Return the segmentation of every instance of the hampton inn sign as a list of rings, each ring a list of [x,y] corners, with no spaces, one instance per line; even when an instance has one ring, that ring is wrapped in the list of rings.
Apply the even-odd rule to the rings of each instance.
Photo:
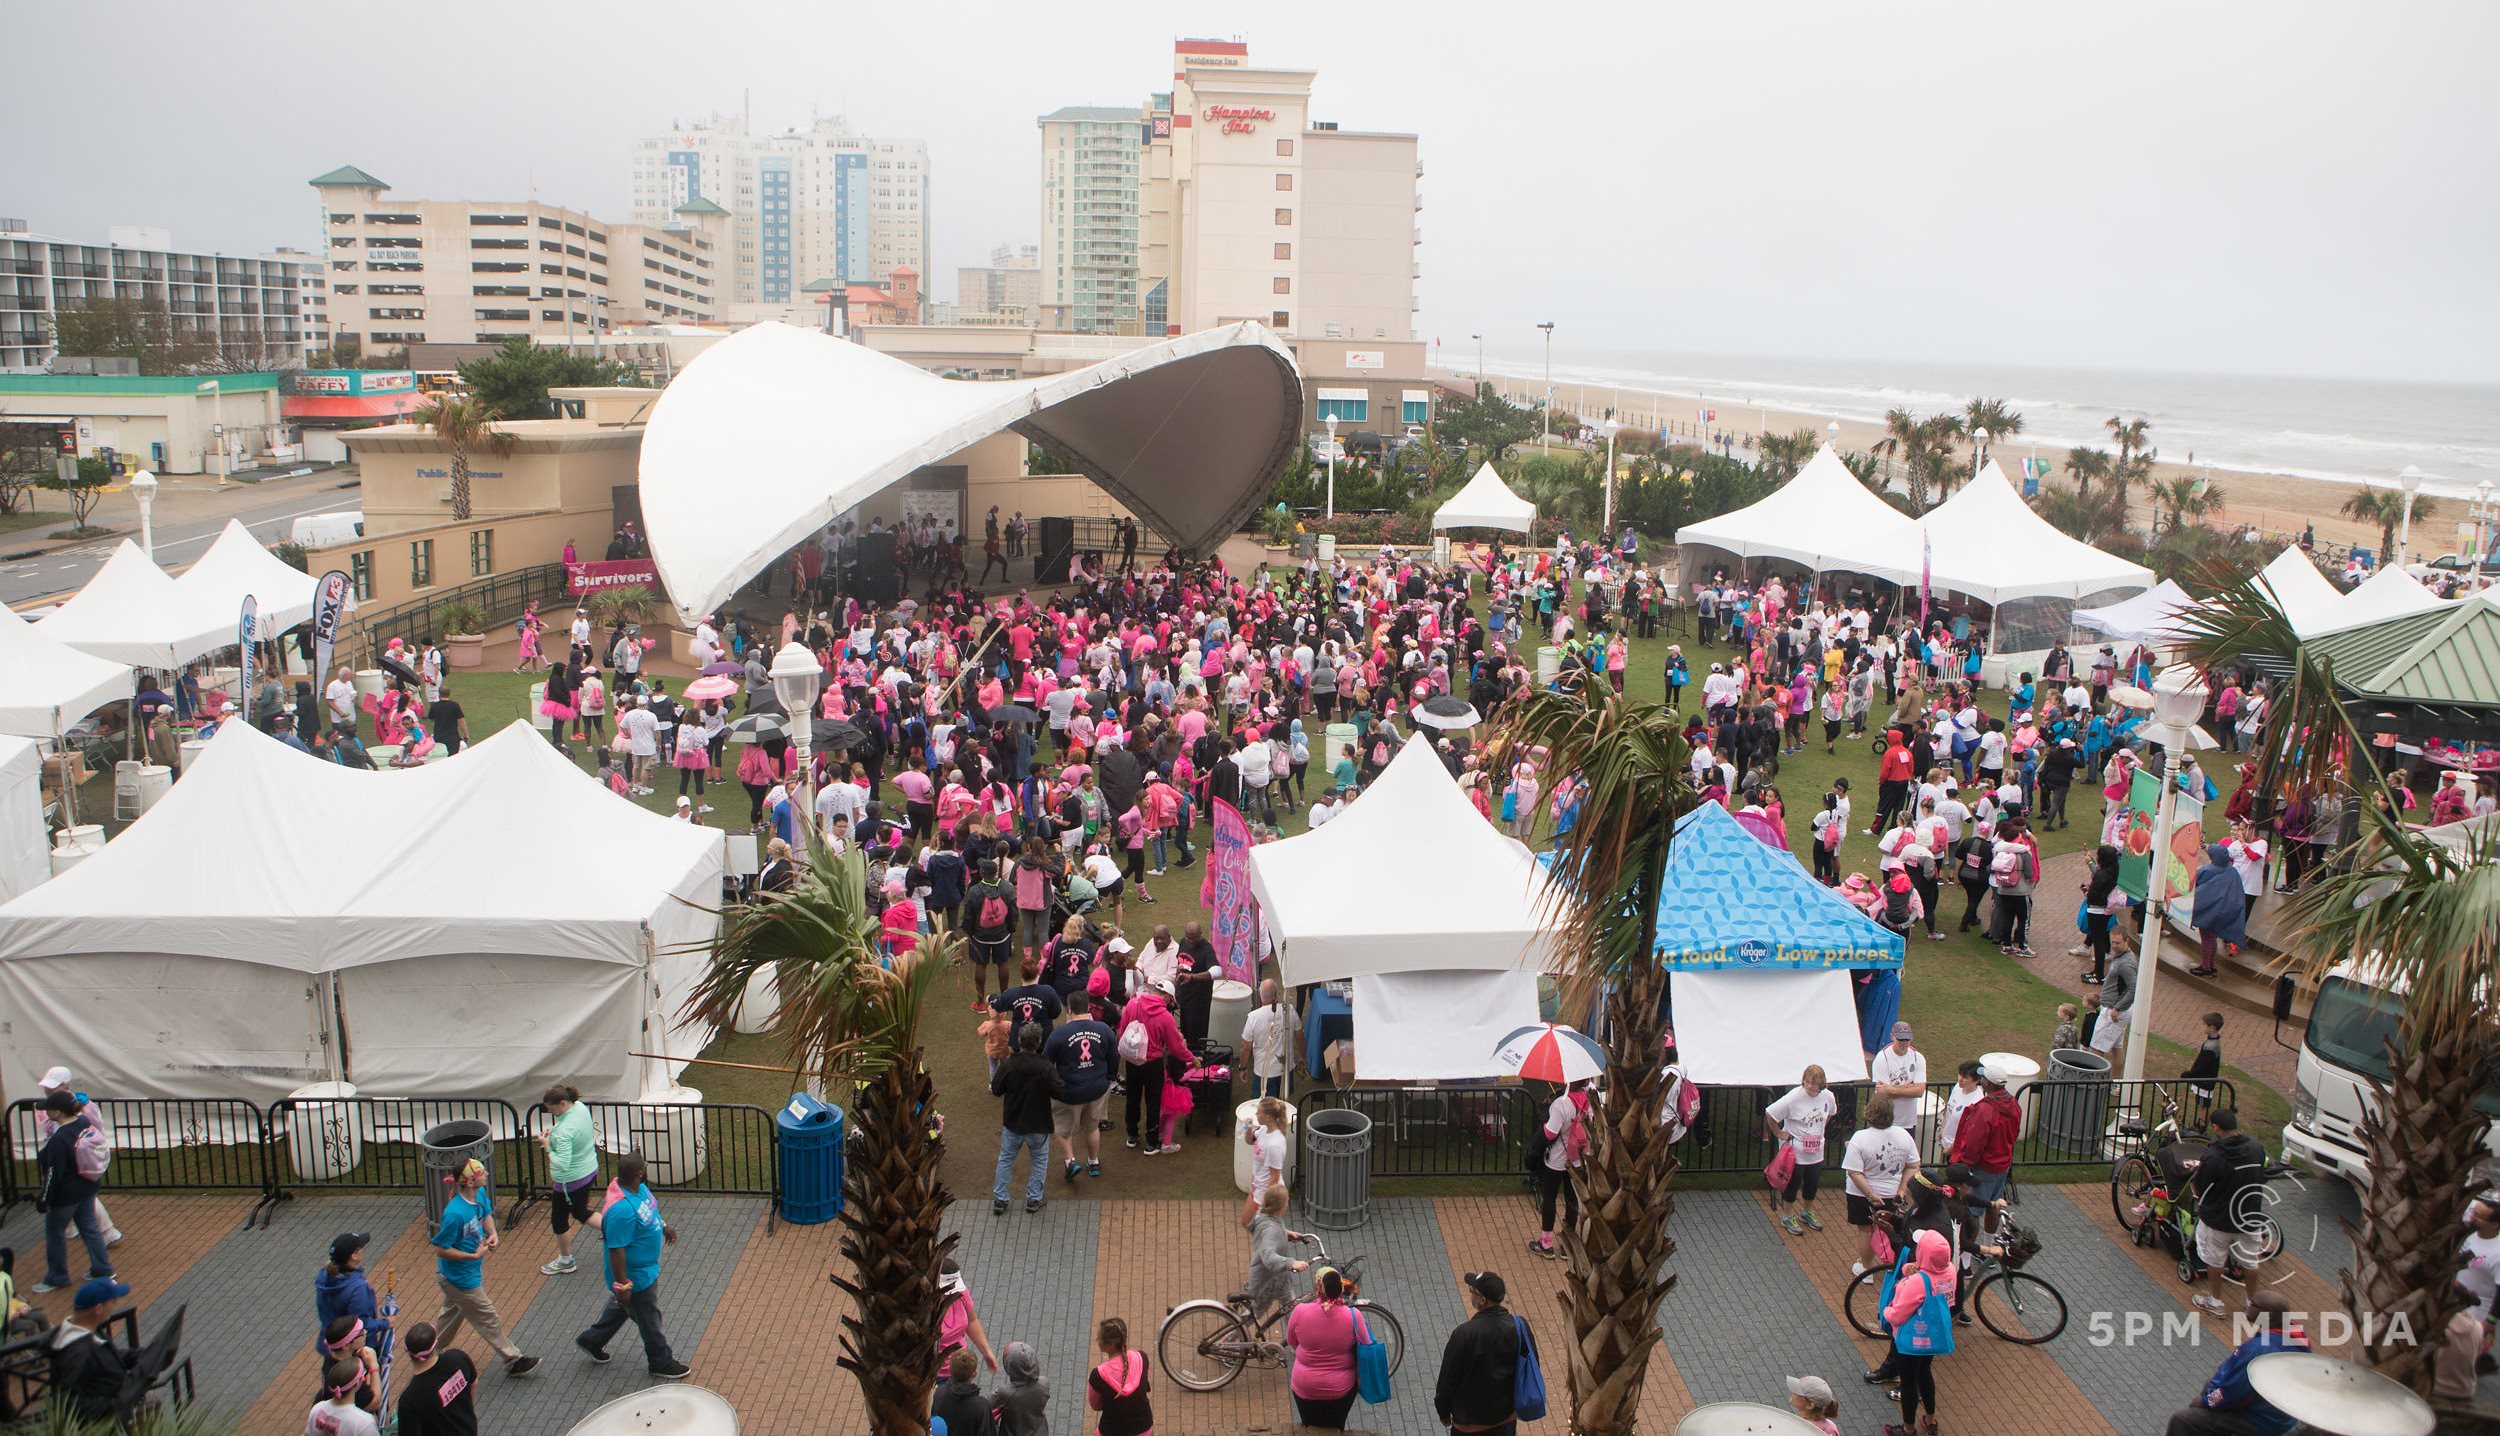
[[[1253,134],[1255,122],[1270,121],[1275,117],[1271,109],[1225,105],[1210,105],[1205,108],[1203,117],[1212,124],[1217,125],[1219,134]]]

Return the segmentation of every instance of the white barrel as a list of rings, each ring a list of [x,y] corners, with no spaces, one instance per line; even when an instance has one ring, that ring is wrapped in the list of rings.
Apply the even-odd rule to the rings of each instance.
[[[357,1096],[353,1084],[323,1082],[301,1087],[290,1094],[294,1103],[287,1130],[291,1165],[299,1180],[314,1181],[338,1178],[354,1170],[361,1162],[367,1106],[350,1100]]]
[[[60,876],[93,855],[89,849],[72,847],[55,847],[49,854],[51,876]]]
[[[1337,545],[1336,535],[1323,533],[1318,535],[1316,545],[1316,558],[1322,565],[1334,561]]]
[[[1540,687],[1549,686],[1560,676],[1561,650],[1556,646],[1540,646],[1537,650],[1537,682]]]
[[[163,764],[148,764],[140,767],[137,774],[136,799],[137,811],[143,813],[149,810],[171,790],[174,770]]]
[[[377,668],[356,670],[353,675],[353,684],[356,691],[361,696],[378,698],[387,690],[387,679],[383,671]]]
[[[1245,1194],[1250,1192],[1252,1177],[1252,1147],[1242,1139],[1253,1125],[1258,1100],[1254,1099],[1238,1105],[1231,1134],[1234,1151],[1234,1181],[1237,1189]],[[1297,1132],[1298,1111],[1292,1104],[1287,1103],[1285,1180],[1288,1187],[1292,1187],[1298,1167]]]
[[[771,1031],[777,1016],[778,997],[776,976],[773,968],[759,968],[747,982],[732,1024],[733,1030],[741,1034],[755,1034]]]
[[[1436,567],[1447,568],[1451,560],[1451,540],[1447,533],[1434,535],[1432,550],[1432,562]]]
[[[179,772],[190,772],[207,745],[205,740],[191,739],[181,743],[179,750]]]
[[[554,720],[541,710],[546,694],[546,684],[542,681],[532,684],[529,692],[528,709],[530,720],[535,727],[542,731],[550,730]]]
[[[1918,1098],[1916,1125],[1913,1133],[1923,1164],[1938,1166],[1943,1164],[1944,1152],[1940,1144],[1942,1127],[1948,1100],[1947,1095],[1931,1088]]]
[[[1239,1052],[1244,1024],[1252,1004],[1254,989],[1250,984],[1220,977],[1214,982],[1210,1015],[1209,1040],[1216,1044],[1236,1049],[1236,1066],[1247,1068],[1247,1055]]]
[[[636,1100],[632,1136],[632,1147],[646,1158],[649,1182],[657,1187],[688,1184],[700,1178],[706,1163],[706,1140],[700,1090],[684,1087],[670,1087],[647,1092]]]
[[[56,838],[56,849],[75,849],[87,853],[100,852],[106,844],[105,828],[100,824],[79,824],[63,828]]]
[[[2005,1051],[1981,1054],[1980,1060],[1992,1074],[2002,1076],[2007,1094],[2021,1104],[2023,1091],[2039,1079],[2042,1069],[2039,1061]],[[2030,1135],[2036,1119],[2034,1107],[2026,1106],[2022,1108],[2023,1114],[2020,1135],[2026,1138]]]

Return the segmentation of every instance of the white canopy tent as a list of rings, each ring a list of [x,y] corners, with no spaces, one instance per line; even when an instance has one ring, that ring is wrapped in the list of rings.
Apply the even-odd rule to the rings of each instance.
[[[137,667],[170,671],[235,641],[237,613],[213,622],[176,590],[174,582],[132,542],[124,539],[79,592],[34,625],[42,635],[94,656]]]
[[[1917,523],[1932,553],[1932,585],[1936,590],[1962,593],[1995,605],[2022,598],[2055,598],[2073,600],[2119,588],[2143,589],[2153,583],[2153,573],[2143,565],[2109,555],[2058,530],[2026,504],[1992,459],[1971,480]],[[1918,577],[1915,563],[1909,581]]]
[[[2337,606],[2346,595],[2340,594],[2304,551],[2296,546],[2288,546],[2259,573],[2259,582],[2298,636],[2311,636],[2330,624]]]
[[[197,562],[174,580],[174,588],[201,621],[221,621],[229,643],[237,632],[241,603],[248,594],[257,601],[256,635],[272,637],[310,619],[319,582],[314,576],[283,562],[256,540],[239,520],[231,520]]]
[[[49,843],[41,791],[42,745],[21,737],[0,736],[0,903],[32,889],[50,877]]]
[[[2339,599],[2307,630],[2296,629],[2304,639],[2444,608],[2454,601],[2437,596],[2403,568],[2387,565]]]
[[[1182,549],[1207,549],[1240,524],[1300,440],[1302,388],[1292,354],[1264,325],[1242,321],[1191,335],[1158,341],[1093,367],[1037,379],[985,383],[946,379],[860,344],[776,323],[754,325],[707,349],[662,392],[652,409],[640,452],[640,496],[656,566],[670,596],[689,617],[709,612],[755,574],[838,515],[915,471],[1010,429],[1069,462]]]
[[[2151,589],[2115,604],[2089,609],[2078,608],[2073,614],[2073,626],[2120,641],[2168,644],[2179,640],[2179,618],[2201,605],[2173,580],[2164,580]]]
[[[1845,971],[1732,969],[1721,971],[1678,970],[1670,977],[1679,1056],[1692,1080],[1714,1086],[1762,1085],[1777,1088],[1795,1084],[1806,1064],[1819,1063],[1832,1083],[1862,1081],[1867,1074],[1850,973]]]
[[[1553,956],[1544,915],[1545,876],[1525,847],[1499,834],[1474,810],[1422,735],[1415,736],[1345,813],[1313,832],[1251,849],[1250,875],[1283,980],[1289,987],[1351,978],[1360,1074],[1371,1080],[1449,1079],[1500,1075],[1490,1055],[1502,1034],[1537,1020],[1536,978]]]
[[[620,802],[523,726],[507,728],[446,761],[407,771],[361,772],[310,759],[241,724],[227,724],[171,792],[99,853],[0,909],[0,1009],[11,1013],[21,1065],[67,1064],[99,1089],[126,1096],[233,1095],[265,1103],[340,1074],[373,1095],[497,1096],[523,1106],[558,1079],[601,1099],[629,1099],[667,1084],[711,1034],[675,1019],[703,967],[716,922],[723,849],[716,830],[673,822]],[[596,834],[596,842],[547,842],[547,834]],[[668,1053],[667,1063],[632,1059],[632,1051]]]
[[[1489,462],[1484,463],[1466,485],[1436,510],[1433,521],[1434,530],[1471,527],[1501,528],[1525,534],[1532,531],[1536,511],[1534,504],[1516,496]]]
[[[130,698],[134,691],[131,667],[62,645],[6,607],[0,605],[0,732],[47,742],[100,707]]]
[[[1866,489],[1827,443],[1791,480],[1763,499],[1742,509],[1681,527],[1674,536],[1679,546],[1712,546],[1741,558],[1772,557],[1800,564],[1816,572],[1839,570],[1865,572],[1897,582],[1915,581],[1921,564],[1918,523]],[[1704,566],[1687,562],[1683,573],[1701,575]]]

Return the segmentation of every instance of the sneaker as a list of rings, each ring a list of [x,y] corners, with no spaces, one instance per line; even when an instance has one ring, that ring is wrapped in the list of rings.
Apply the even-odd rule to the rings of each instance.
[[[1162,1145],[1159,1149],[1159,1154],[1166,1155],[1178,1154],[1182,1149],[1180,1144],[1176,1142],[1169,1142]]]
[[[2018,958],[2028,959],[2036,957],[2035,951],[2026,945],[2016,947],[2015,954]]]
[[[2101,986],[2103,980],[2100,976],[2092,974],[2082,974],[2079,980],[2083,985],[2092,986]]]
[[[1818,1217],[1811,1209],[1806,1209],[1800,1214],[1800,1219],[1805,1227],[1817,1232],[1824,1230],[1823,1226]]]
[[[711,813],[715,811],[714,806],[707,804],[699,804],[695,810],[700,814],[707,813]]]
[[[1161,1155],[1166,1149],[1155,1143],[1150,1142],[1139,1149],[1142,1156],[1151,1157]]]
[[[1803,1235],[1803,1229],[1797,1217],[1792,1215],[1778,1218],[1778,1225],[1789,1235],[1793,1237]]]
[[[68,1283],[59,1283],[44,1281],[33,1286],[28,1290],[33,1294],[44,1294],[65,1289]]]
[[[124,1234],[117,1228],[106,1233],[105,1244],[109,1248],[120,1243],[124,1238]]]
[[[1098,1160],[1087,1163],[1086,1173],[1090,1178],[1099,1179],[1102,1175],[1102,1167]]]
[[[1064,1163],[1063,1180],[1072,1185],[1076,1180],[1080,1170],[1080,1164],[1072,1160]]]
[[[649,1374],[658,1380],[669,1381],[679,1380],[691,1373],[691,1367],[684,1362],[672,1360],[666,1364],[649,1368]]]
[[[1853,1278],[1863,1275],[1867,1269],[1865,1262],[1853,1262],[1851,1267]]]
[[[603,1349],[593,1345],[585,1338],[577,1337],[575,1343],[594,1363],[605,1364],[611,1359],[610,1354]]]
[[[1044,1201],[1040,1199],[1027,1200],[1024,1208],[1027,1215],[1036,1214],[1044,1208]]]
[[[2210,1314],[2221,1315],[2226,1311],[2226,1305],[2219,1298],[2206,1293],[2198,1293],[2191,1298],[2192,1305]]]
[[[504,1369],[507,1376],[514,1377],[526,1376],[537,1368],[540,1363],[540,1358],[529,1355],[522,1355],[506,1362]]]
[[[1107,1132],[1113,1129],[1113,1123],[1107,1120],[1098,1121],[1098,1131],[1103,1132]]]
[[[578,1268],[576,1259],[569,1257],[559,1257],[541,1265],[539,1269],[543,1275],[558,1275],[575,1273]]]
[[[2091,955],[2091,948],[2084,946],[2078,946],[2067,949],[2067,955],[2073,957],[2083,957]]]
[[[1153,877],[1158,877],[1166,875],[1166,869],[1161,867],[1157,867],[1148,870],[1148,876]]]
[[[1125,1139],[1125,1145],[1132,1150],[1138,1147],[1138,1138],[1132,1134]]]
[[[1558,1244],[1546,1241],[1541,1238],[1529,1240],[1527,1246],[1531,1253],[1551,1260],[1559,1256]]]
[[[1005,1198],[994,1199],[993,1206],[993,1216],[1004,1216],[1009,1209],[1009,1203]]]
[[[970,1011],[976,1013],[986,1013],[990,1010],[987,1003],[976,999],[969,1006]]]

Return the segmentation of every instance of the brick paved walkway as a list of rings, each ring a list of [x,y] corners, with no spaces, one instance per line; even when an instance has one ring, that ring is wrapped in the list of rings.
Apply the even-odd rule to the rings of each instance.
[[[333,1232],[372,1230],[375,1278],[395,1270],[404,1326],[433,1315],[433,1271],[413,1198],[312,1196],[282,1206],[270,1230],[242,1230],[248,1197],[129,1197],[113,1203],[128,1240],[114,1252],[150,1327],[180,1305],[203,1400],[245,1414],[244,1431],[297,1430],[312,1393],[310,1281]],[[2119,1232],[2103,1187],[2029,1188],[2020,1212],[2047,1244],[2033,1269],[2061,1287],[2071,1310],[2067,1333],[2043,1347],[2014,1347],[1973,1326],[1938,1368],[1941,1406],[1956,1429],[2081,1436],[2154,1431],[2195,1393],[2226,1350],[2228,1328],[2194,1311],[2167,1255],[2138,1249]],[[1882,1392],[1856,1379],[1881,1348],[1850,1330],[1842,1306],[1858,1242],[1830,1200],[1825,1233],[1786,1238],[1754,1192],[1690,1192],[1676,1197],[1674,1274],[1642,1403],[1642,1430],[1663,1433],[1694,1403],[1725,1400],[1778,1401],[1784,1375],[1822,1374],[1842,1400],[1844,1432],[1871,1432],[1895,1413]],[[948,1220],[992,1345],[1031,1342],[1052,1385],[1055,1430],[1084,1432],[1083,1385],[1097,1319],[1120,1315],[1145,1351],[1172,1304],[1239,1289],[1246,1247],[1230,1201],[1087,1201],[1053,1198],[1041,1213],[991,1216],[986,1200],[957,1203]],[[685,1237],[664,1259],[661,1296],[670,1339],[698,1382],[731,1398],[748,1433],[866,1433],[856,1385],[833,1364],[847,1301],[826,1279],[838,1263],[836,1226],[768,1228],[759,1201],[663,1196],[664,1210]],[[1535,1214],[1524,1196],[1375,1200],[1365,1228],[1323,1235],[1335,1259],[1365,1253],[1364,1292],[1400,1318],[1408,1346],[1389,1404],[1356,1410],[1358,1429],[1407,1436],[1435,1432],[1430,1395],[1445,1335],[1462,1314],[1457,1274],[1486,1266],[1502,1272],[1545,1349],[1557,1408],[1565,1407],[1563,1268],[1526,1252]],[[518,1343],[547,1362],[535,1375],[505,1378],[470,1333],[460,1343],[482,1362],[478,1401],[487,1430],[559,1433],[588,1409],[646,1383],[630,1327],[596,1366],[570,1345],[602,1304],[597,1275],[539,1276],[554,1243],[543,1206],[507,1225],[486,1282]],[[2333,1309],[2335,1274],[2351,1253],[2338,1223],[2354,1211],[2351,1191],[2333,1182],[2280,1190],[2290,1254],[2266,1273],[2303,1312]],[[1157,1431],[1173,1436],[1294,1430],[1285,1371],[1251,1370],[1221,1393],[1174,1390],[1155,1368]],[[23,1206],[0,1222],[26,1285],[40,1276],[41,1225]],[[50,1315],[66,1313],[66,1292],[33,1299]]]

